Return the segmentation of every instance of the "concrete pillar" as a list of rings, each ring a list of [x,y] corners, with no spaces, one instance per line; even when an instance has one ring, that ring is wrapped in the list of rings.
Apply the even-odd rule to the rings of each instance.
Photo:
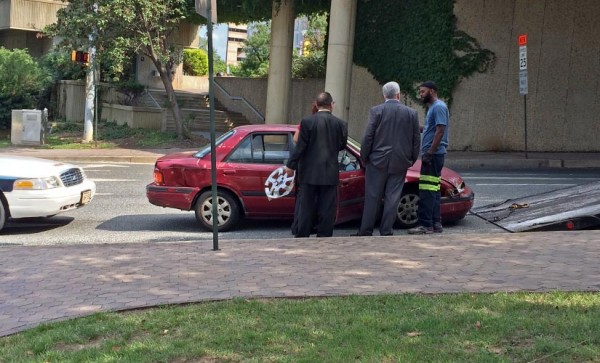
[[[325,90],[331,93],[335,103],[333,114],[347,121],[349,117],[350,86],[351,87],[353,51],[357,0],[332,0],[331,3],[327,57]]]
[[[288,123],[289,119],[289,107],[290,95],[293,42],[294,20],[295,15],[294,11],[293,0],[281,0],[278,6],[274,0],[273,3],[271,30],[270,52],[265,121],[266,124],[278,123]]]

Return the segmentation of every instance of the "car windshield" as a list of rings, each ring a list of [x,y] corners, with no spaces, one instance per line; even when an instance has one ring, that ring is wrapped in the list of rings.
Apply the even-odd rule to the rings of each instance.
[[[227,139],[232,136],[235,132],[234,130],[231,130],[226,133],[223,134],[215,140],[215,147],[218,146]],[[208,154],[211,151],[211,147],[210,142],[206,147],[196,153],[194,156],[198,158],[201,158]]]

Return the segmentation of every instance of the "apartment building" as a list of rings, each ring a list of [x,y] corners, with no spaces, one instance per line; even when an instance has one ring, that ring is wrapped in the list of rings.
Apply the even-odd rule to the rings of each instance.
[[[237,66],[245,57],[243,50],[246,41],[248,37],[248,28],[246,24],[242,24],[228,23],[226,57],[225,61],[227,65],[232,65]]]
[[[38,57],[46,53],[52,48],[53,42],[51,38],[44,37],[41,32],[46,26],[56,22],[56,14],[59,9],[65,7],[67,4],[60,0],[0,0],[0,45],[8,49],[28,49],[32,56]]]

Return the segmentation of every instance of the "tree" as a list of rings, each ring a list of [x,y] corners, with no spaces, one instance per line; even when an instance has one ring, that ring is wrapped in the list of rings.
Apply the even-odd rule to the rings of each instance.
[[[174,117],[179,140],[189,135],[184,126],[182,113],[176,100],[172,82],[172,78],[176,67],[182,60],[182,48],[172,42],[170,37],[193,12],[193,1],[185,0],[71,0],[67,6],[57,12],[57,22],[46,29],[47,34],[60,37],[62,49],[87,49],[93,47],[97,48],[96,58],[98,62],[110,64],[111,70],[115,75],[121,73],[131,61],[131,54],[140,54],[151,60],[157,70],[164,85]]]
[[[292,65],[292,76],[295,78],[324,78],[326,73],[326,48],[325,50],[328,21],[328,13],[320,13],[308,16],[308,27],[304,36],[302,47],[302,56],[294,54]]]
[[[268,75],[270,50],[269,46],[271,29],[270,22],[252,24],[251,28],[253,32],[248,38],[245,43],[244,51],[245,55],[245,59],[239,63],[239,67],[236,71],[235,75],[245,77],[265,77]]]
[[[208,59],[207,52],[202,49],[185,49],[184,52],[183,67],[183,71],[187,74],[193,76],[203,76],[207,75],[208,71]]]
[[[10,51],[0,46],[0,128],[9,128],[11,121],[11,114],[13,109],[25,109],[34,108],[37,103],[37,99],[44,86],[46,78],[38,64],[29,54],[26,50],[18,49]]]

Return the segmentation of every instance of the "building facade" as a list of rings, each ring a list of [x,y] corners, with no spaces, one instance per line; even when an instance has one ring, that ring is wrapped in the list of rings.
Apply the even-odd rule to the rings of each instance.
[[[244,51],[245,43],[248,37],[248,26],[245,24],[240,24],[228,23],[227,41],[226,52],[226,57],[225,61],[227,65],[237,66],[245,57]]]

